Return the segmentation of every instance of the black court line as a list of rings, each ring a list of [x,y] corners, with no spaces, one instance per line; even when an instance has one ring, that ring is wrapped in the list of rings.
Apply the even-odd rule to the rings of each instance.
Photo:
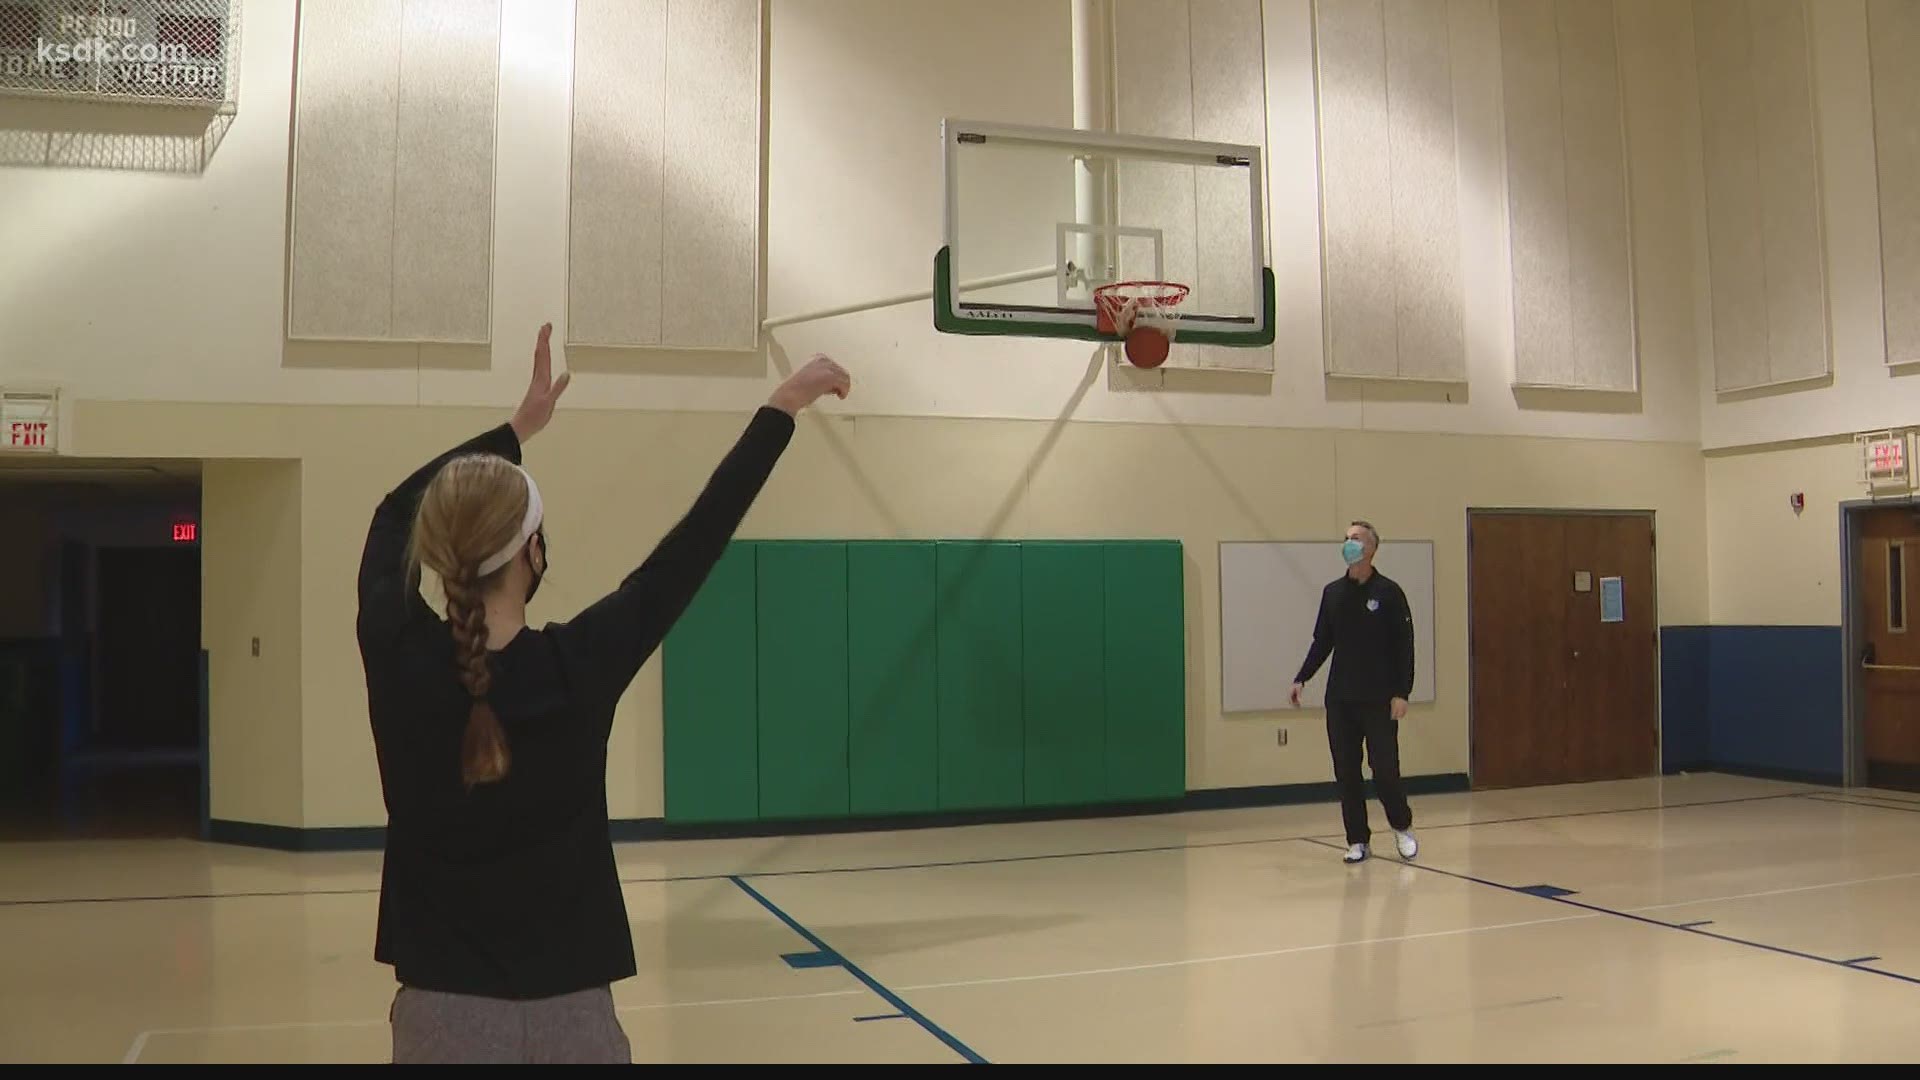
[[[1920,814],[1920,804],[1907,803],[1900,800],[1892,800],[1888,802],[1877,802],[1861,801],[1864,796],[1837,797],[1818,794],[1807,794],[1802,796],[1804,800],[1840,805],[1895,812]]]
[[[1704,929],[1709,923],[1674,923],[1573,899],[1575,892],[1550,886],[1512,886],[1467,874],[1446,870],[1417,861],[1402,864],[1415,869],[1587,911],[1647,925],[1815,962],[1842,969],[1867,973],[1913,985],[1920,985],[1920,978],[1865,965],[1867,961],[1880,959],[1873,957],[1850,960],[1840,960]],[[1345,851],[1343,846],[1316,839],[1307,839],[1306,842],[1338,851]]]
[[[864,985],[904,1017],[913,1021],[972,1064],[988,1064],[986,1059],[921,1013],[807,928],[738,876],[731,876],[729,880],[822,954],[829,956],[852,977]],[[871,1017],[865,1019],[883,1019],[887,1017]]]
[[[661,884],[727,881],[737,876],[754,879],[936,869],[1042,861],[1268,845],[1323,839],[1337,834],[1312,833],[1234,840],[1062,852],[930,862],[874,864],[735,873],[721,872],[699,874],[620,878],[622,884]],[[1816,792],[1798,791],[1660,805],[1486,819],[1421,826],[1423,832],[1725,806],[1792,799],[1811,801],[1833,801]],[[336,895],[377,895],[378,887],[330,890],[297,890],[0,900],[0,908],[73,904],[99,904],[185,900],[205,900]]]
[[[968,867],[1042,861],[1268,845],[1334,837],[1336,833],[1312,833],[1223,841],[1208,841],[1174,844],[911,863],[869,864],[844,867],[805,868],[751,872],[737,875],[753,879]],[[1487,826],[1721,806],[1801,798],[1806,792],[1790,792],[1708,801],[1455,822],[1422,827],[1420,831],[1427,832]],[[729,879],[732,873],[621,879],[626,884],[694,882]]]
[[[1889,791],[1885,789],[1864,788],[1858,790],[1857,797],[1868,798],[1911,805],[1920,806],[1920,794],[1913,797],[1907,797],[1907,793]],[[1846,789],[1849,794],[1854,794],[1854,789]]]

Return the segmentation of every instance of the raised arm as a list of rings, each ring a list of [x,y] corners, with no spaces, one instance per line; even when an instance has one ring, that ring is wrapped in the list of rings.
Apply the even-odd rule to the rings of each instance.
[[[386,640],[407,621],[426,610],[415,583],[409,579],[406,551],[413,519],[421,497],[433,478],[448,461],[469,454],[495,454],[519,464],[522,444],[511,425],[504,423],[445,452],[414,472],[384,497],[376,509],[363,550],[358,574],[359,630],[362,641]]]
[[[534,354],[533,376],[528,389],[511,420],[443,453],[413,473],[383,499],[376,509],[363,552],[358,575],[359,634],[363,644],[387,640],[411,619],[428,610],[408,572],[406,550],[413,519],[422,495],[440,469],[453,458],[474,453],[494,454],[520,464],[523,445],[541,431],[551,419],[557,401],[570,382],[569,372],[553,379],[550,349],[551,323],[540,329]]]
[[[718,466],[690,510],[616,590],[554,630],[590,693],[603,698],[618,698],[661,643],[709,576],[791,439],[795,415],[827,392],[843,398],[851,387],[847,373],[826,357],[817,357],[785,383],[753,417],[743,434]]]

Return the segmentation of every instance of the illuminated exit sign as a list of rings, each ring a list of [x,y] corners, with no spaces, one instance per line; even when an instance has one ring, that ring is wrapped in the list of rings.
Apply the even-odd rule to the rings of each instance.
[[[1914,475],[1911,466],[1912,436],[1904,431],[1867,432],[1855,437],[1860,449],[1860,480],[1872,495],[1900,495],[1912,492]]]
[[[1905,448],[1904,440],[1896,438],[1875,442],[1870,446],[1871,466],[1875,472],[1890,475],[1898,475],[1905,470]]]
[[[172,540],[176,543],[189,544],[196,543],[198,539],[197,523],[191,522],[181,522],[173,524],[172,533]]]

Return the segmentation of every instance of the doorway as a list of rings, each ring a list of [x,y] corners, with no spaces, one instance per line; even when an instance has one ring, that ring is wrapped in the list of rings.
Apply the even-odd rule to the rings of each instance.
[[[192,462],[142,462],[0,457],[0,498],[8,523],[0,545],[0,841],[200,836],[205,798],[201,630],[198,467]]]
[[[1651,513],[1472,510],[1469,514],[1470,769],[1475,788],[1500,788],[1634,778],[1659,772],[1658,662],[1654,519]]]
[[[1855,523],[1852,556],[1858,693],[1861,753],[1866,785],[1878,788],[1920,792],[1920,627],[1915,626],[1914,603],[1920,596],[1912,581],[1920,568],[1920,506],[1902,505],[1859,510]]]

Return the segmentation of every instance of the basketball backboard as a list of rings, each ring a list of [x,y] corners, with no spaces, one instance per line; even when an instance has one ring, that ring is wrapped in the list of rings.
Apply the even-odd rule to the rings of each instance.
[[[948,120],[943,122],[945,173],[944,243],[935,260],[934,309],[937,330],[960,334],[1119,340],[1099,327],[1094,288],[1121,281],[1170,281],[1191,288],[1176,314],[1180,342],[1251,348],[1272,344],[1275,281],[1266,261],[1260,148],[1089,131]]]

